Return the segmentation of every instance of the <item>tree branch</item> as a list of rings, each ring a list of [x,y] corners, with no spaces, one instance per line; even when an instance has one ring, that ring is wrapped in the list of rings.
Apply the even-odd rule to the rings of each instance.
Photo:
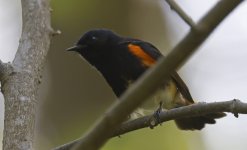
[[[192,28],[194,28],[195,24],[192,19],[192,18],[187,15],[174,0],[166,0],[166,2],[170,5],[171,9],[173,9],[186,23]]]
[[[168,121],[185,117],[188,117],[199,116],[211,113],[222,112],[229,112],[233,113],[237,118],[237,113],[243,114],[247,114],[247,103],[244,103],[238,100],[232,100],[228,101],[220,102],[206,103],[202,102],[195,104],[178,108],[173,109],[161,112],[160,117],[160,123]],[[148,127],[150,127],[150,119],[154,116],[150,115],[133,120],[125,122],[118,127],[117,129],[113,131],[112,135],[109,137],[114,137],[125,134],[126,133],[140,129]],[[79,141],[79,140],[80,139],[76,140],[56,148],[53,150],[68,150]]]
[[[11,64],[9,63],[3,63],[0,59],[0,81],[3,85],[3,83],[9,75],[13,72],[13,68]]]
[[[120,100],[115,102],[107,111],[83,137],[79,139],[77,144],[71,150],[81,149],[88,150],[96,150],[100,148],[109,138],[114,132],[114,128],[116,129],[125,119],[128,115],[132,112],[149,96],[160,86],[160,82],[169,78],[170,72],[174,70],[187,59],[203,42],[223,19],[243,0],[224,0],[215,5],[213,9],[204,17],[200,20],[198,24],[189,33],[174,49],[167,57],[161,59],[158,64],[145,73],[139,80],[124,93]]]
[[[247,103],[244,103],[238,100],[234,99],[229,101],[219,102],[208,103],[202,102],[187,106],[176,108],[169,110],[161,112],[160,117],[160,123],[168,121],[185,117],[189,117],[200,116],[211,113],[222,112],[228,112],[233,113],[235,117],[238,117],[238,114],[247,114]],[[154,116],[150,115],[152,116],[147,116],[130,121],[124,123],[118,128],[114,131],[111,137],[119,136],[120,135],[136,130],[148,127],[150,127],[150,119]]]
[[[20,44],[17,51],[16,55],[11,65],[12,67],[11,73],[6,73],[6,70],[10,70],[7,64],[1,63],[1,86],[2,92],[4,96],[5,102],[4,125],[3,146],[3,150],[29,150],[33,149],[34,129],[38,86],[40,83],[41,73],[45,59],[47,53],[50,45],[52,30],[50,26],[49,0],[22,0],[22,18],[23,22],[22,29],[22,35],[20,40]]]

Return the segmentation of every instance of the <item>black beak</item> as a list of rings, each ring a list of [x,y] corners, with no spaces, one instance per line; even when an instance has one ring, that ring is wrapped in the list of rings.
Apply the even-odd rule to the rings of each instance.
[[[86,45],[76,45],[72,47],[71,47],[65,50],[70,51],[76,51],[77,52],[81,49],[87,48],[86,47]]]

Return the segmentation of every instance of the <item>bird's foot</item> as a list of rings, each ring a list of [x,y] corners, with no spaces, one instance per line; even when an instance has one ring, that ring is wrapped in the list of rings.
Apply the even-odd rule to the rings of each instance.
[[[150,128],[153,129],[156,125],[160,124],[161,126],[160,114],[162,111],[162,104],[164,103],[160,102],[159,105],[159,107],[157,109],[150,118]]]

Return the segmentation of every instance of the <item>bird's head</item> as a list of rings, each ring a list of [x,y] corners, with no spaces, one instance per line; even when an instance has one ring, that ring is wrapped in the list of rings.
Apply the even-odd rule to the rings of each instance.
[[[103,29],[94,29],[96,30],[91,30],[85,33],[79,40],[76,44],[76,45],[67,49],[67,51],[76,51],[86,59],[89,61],[92,59],[95,59],[95,57],[101,57],[102,55],[108,53],[106,52],[112,48],[110,47],[114,45],[112,44],[116,44],[120,38],[120,37],[113,32],[109,30]]]

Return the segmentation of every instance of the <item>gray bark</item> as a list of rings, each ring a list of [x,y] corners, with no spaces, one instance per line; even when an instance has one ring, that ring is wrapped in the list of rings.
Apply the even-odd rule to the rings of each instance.
[[[29,150],[33,149],[34,139],[34,135],[35,117],[37,101],[37,93],[38,87],[41,82],[41,73],[50,44],[51,36],[53,31],[50,25],[50,13],[49,0],[22,0],[22,33],[18,49],[15,57],[12,63],[8,64],[1,63],[0,72],[0,77],[2,92],[4,96],[5,102],[4,128],[3,143],[3,150]]]

